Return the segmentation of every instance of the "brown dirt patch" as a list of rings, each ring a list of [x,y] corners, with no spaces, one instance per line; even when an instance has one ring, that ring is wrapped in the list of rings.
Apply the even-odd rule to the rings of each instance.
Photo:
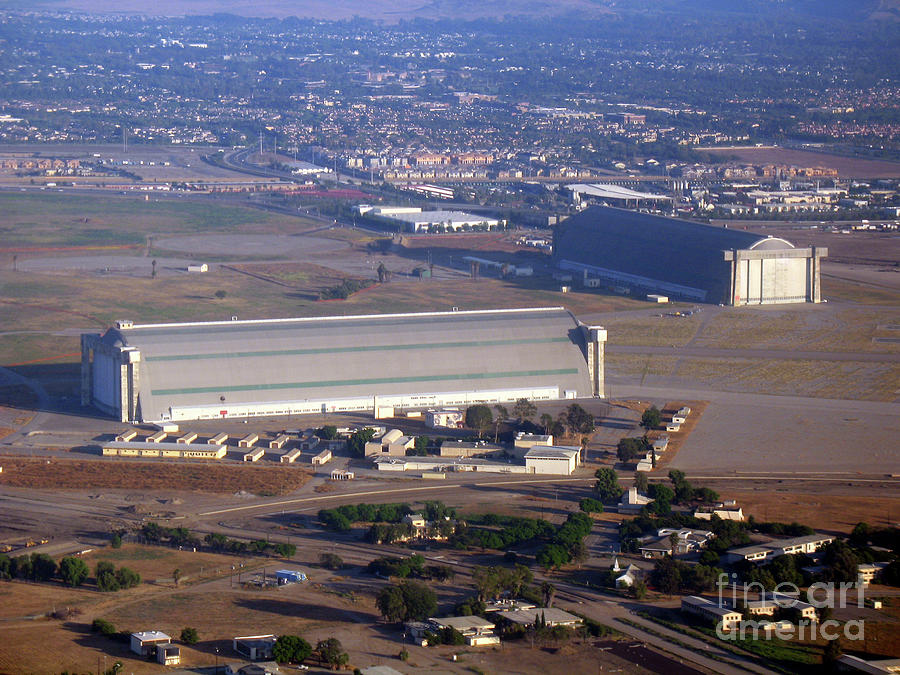
[[[41,459],[18,457],[10,457],[3,460],[4,471],[0,476],[0,485],[41,489],[106,489],[185,490],[215,493],[232,493],[242,490],[261,495],[284,495],[296,490],[308,481],[311,476],[309,471],[295,467],[252,467],[195,462],[187,464],[167,463],[164,471],[160,471],[161,463],[100,460]]]
[[[874,527],[884,527],[892,516],[894,522],[900,514],[900,498],[869,496],[864,497],[830,494],[826,492],[812,493],[796,493],[787,484],[783,491],[756,491],[752,493],[718,488],[721,498],[735,499],[742,508],[745,514],[761,521],[798,522],[819,530],[849,534],[858,522],[867,522]]]

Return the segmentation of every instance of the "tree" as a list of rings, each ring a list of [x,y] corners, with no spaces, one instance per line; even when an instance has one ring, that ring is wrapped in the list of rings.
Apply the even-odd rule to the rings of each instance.
[[[824,548],[824,563],[828,570],[827,574],[830,581],[837,582],[852,582],[858,579],[858,559],[851,548],[844,540],[837,539]]]
[[[116,629],[112,623],[101,618],[97,618],[92,621],[91,630],[94,632],[98,632],[105,636],[110,637],[116,635]]]
[[[437,597],[434,591],[430,587],[418,582],[410,581],[403,581],[400,585],[406,610],[405,615],[405,620],[425,620],[430,616],[434,616],[437,610]]]
[[[157,276],[157,266],[158,264],[156,259],[154,259],[151,263],[152,270],[151,271],[151,278],[156,278]]]
[[[315,430],[315,435],[320,438],[326,440],[333,440],[337,438],[338,434],[337,427],[333,425],[325,425]]]
[[[548,413],[544,413],[539,417],[540,425],[544,428],[545,434],[550,434],[551,430],[554,420],[552,416]]]
[[[111,540],[111,544],[112,548],[117,549],[122,546],[122,538],[119,533],[115,533]]]
[[[554,585],[546,581],[541,584],[541,594],[543,606],[548,608],[552,607],[556,592],[556,589]]]
[[[642,457],[652,449],[652,447],[646,437],[636,438],[633,437],[629,438],[623,438],[618,442],[617,449],[617,456],[619,460],[624,463],[629,462],[636,457]]]
[[[551,543],[541,549],[536,556],[536,562],[546,570],[557,569],[569,562],[570,558],[568,550],[562,545]]]
[[[595,475],[597,481],[595,485],[600,501],[607,503],[619,499],[623,491],[618,482],[618,477],[615,471],[610,468],[601,468],[596,470]]]
[[[645,410],[642,416],[640,425],[648,431],[658,426],[661,421],[661,414],[654,404],[649,409]]]
[[[333,670],[346,664],[349,660],[348,654],[344,652],[341,642],[336,638],[332,637],[318,642],[315,650],[319,658],[322,662],[327,663]]]
[[[181,632],[180,638],[182,642],[188,645],[196,645],[199,641],[199,636],[196,628],[190,627],[185,627]]]
[[[509,417],[509,414],[507,408],[498,404],[494,406],[496,413],[495,422],[494,420],[495,428],[495,437],[494,442],[497,443],[499,439],[499,427],[502,423],[506,422]]]
[[[397,586],[385,586],[379,593],[376,599],[376,605],[379,611],[385,620],[392,622],[398,622],[404,619],[406,609],[401,589]]]
[[[537,413],[537,407],[526,398],[519,398],[516,402],[513,408],[513,414],[518,419],[520,424],[525,421],[530,419]]]
[[[65,557],[60,561],[59,568],[59,573],[63,581],[68,585],[74,587],[80,586],[86,580],[89,575],[89,567],[82,558],[72,556]]]
[[[322,553],[320,556],[320,564],[327,569],[338,570],[342,568],[344,564],[343,560],[337,555],[333,553]]]
[[[31,578],[36,581],[48,581],[56,575],[57,571],[57,564],[49,555],[33,553],[31,557],[32,568],[31,573]]]
[[[632,584],[630,588],[630,592],[632,596],[636,599],[641,600],[645,598],[647,594],[647,588],[645,582],[641,579],[635,579]]]
[[[635,472],[634,481],[634,486],[641,494],[646,494],[648,490],[648,479],[646,473],[641,471]]]
[[[378,279],[379,283],[383,283],[387,280],[388,274],[388,270],[382,260],[377,267],[377,271]]]
[[[95,576],[98,589],[103,592],[111,592],[120,590],[120,585],[116,577],[115,568],[113,564],[107,561],[99,561],[95,568]]]
[[[276,555],[282,558],[292,558],[296,553],[296,546],[292,544],[286,543],[279,543],[274,546],[274,551]]]
[[[175,586],[178,587],[182,574],[180,568],[177,568],[173,570],[173,581]]]
[[[602,513],[604,509],[603,504],[601,501],[591,498],[584,498],[580,500],[579,505],[580,510],[586,513]]]
[[[225,290],[219,289],[214,294],[214,296],[218,299],[223,299],[227,296],[227,292]]]
[[[671,505],[674,499],[675,495],[674,491],[669,487],[663,484],[652,484],[649,489],[649,495],[655,500],[651,506],[651,510],[658,515],[665,515],[671,512]]]
[[[273,658],[279,663],[301,663],[311,655],[313,650],[309,643],[297,635],[282,635],[277,638],[272,652]]]
[[[595,426],[594,416],[588,413],[578,404],[573,403],[566,408],[566,423],[572,434],[578,433],[583,434],[593,433]]]
[[[126,567],[121,567],[115,572],[116,579],[121,588],[126,588],[124,589],[135,587],[141,583],[141,578],[138,573]]]
[[[369,427],[357,430],[349,437],[347,444],[348,449],[352,456],[361,458],[365,456],[365,445],[374,438],[376,431]]]
[[[665,557],[656,561],[655,566],[651,574],[651,580],[656,587],[663,593],[670,595],[677,593],[681,586],[681,569],[682,565],[677,561],[670,557]]]
[[[433,590],[424,584],[412,581],[403,581],[398,585],[386,586],[379,593],[376,599],[376,605],[384,618],[391,622],[415,620],[422,620],[434,615],[437,609],[437,597]]]
[[[483,404],[478,404],[467,408],[465,415],[465,422],[467,427],[477,430],[480,438],[484,433],[493,423],[493,416],[489,407]]]

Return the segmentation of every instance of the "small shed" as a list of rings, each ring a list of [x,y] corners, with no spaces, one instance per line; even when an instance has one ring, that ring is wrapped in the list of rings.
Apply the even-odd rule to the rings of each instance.
[[[157,646],[157,662],[163,665],[169,666],[178,665],[180,664],[180,647],[170,643]]]

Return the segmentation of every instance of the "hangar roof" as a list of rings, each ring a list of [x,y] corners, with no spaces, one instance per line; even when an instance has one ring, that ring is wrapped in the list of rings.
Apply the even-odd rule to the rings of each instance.
[[[557,261],[568,260],[706,291],[711,302],[725,296],[729,281],[730,268],[724,261],[723,250],[776,250],[793,249],[793,245],[782,239],[764,237],[742,230],[714,226],[678,219],[608,207],[593,207],[560,223],[554,230],[554,254]]]
[[[140,350],[140,410],[144,419],[158,419],[171,406],[218,406],[223,396],[229,404],[256,403],[493,390],[556,386],[590,396],[591,388],[579,325],[571,313],[560,307],[550,308],[452,312],[147,325],[109,329],[102,341]]]

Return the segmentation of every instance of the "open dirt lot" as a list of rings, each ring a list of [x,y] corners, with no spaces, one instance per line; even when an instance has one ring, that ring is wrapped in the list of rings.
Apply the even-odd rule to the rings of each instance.
[[[1,485],[39,489],[52,488],[67,490],[94,489],[144,489],[185,490],[232,494],[242,490],[251,493],[273,495],[287,494],[301,487],[311,476],[307,470],[294,466],[287,468],[281,466],[263,467],[208,463],[166,463],[164,472],[159,463],[145,462],[52,459],[52,472],[47,466],[49,459],[4,457],[0,481]]]
[[[894,405],[882,403],[821,400],[814,407],[790,397],[742,394],[729,397],[722,396],[710,402],[702,418],[671,466],[692,473],[702,472],[707,474],[762,471],[801,476],[816,471],[832,471],[888,474],[900,472],[900,458],[893,444],[884,440],[900,436],[900,421]]]

